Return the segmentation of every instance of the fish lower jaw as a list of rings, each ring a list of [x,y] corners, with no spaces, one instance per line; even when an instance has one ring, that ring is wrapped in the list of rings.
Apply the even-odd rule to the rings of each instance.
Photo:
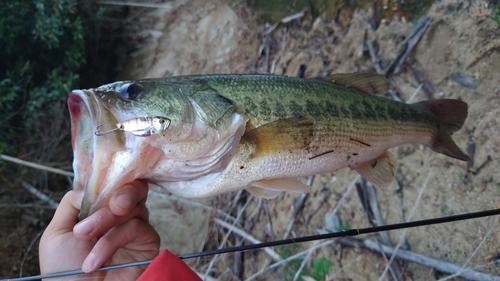
[[[107,150],[101,147],[95,151],[94,157],[91,165],[92,169],[87,184],[81,212],[81,217],[85,217],[104,207],[108,206],[109,200],[114,193],[122,187],[135,180],[141,179],[145,179],[145,175],[149,173],[154,165],[158,162],[161,149],[149,146],[142,139],[135,149]]]
[[[74,190],[84,190],[91,172],[92,160],[94,153],[94,133],[93,135],[94,125],[93,114],[95,114],[92,109],[95,102],[82,91],[73,91],[68,100],[68,105],[71,117],[72,127],[71,125],[72,144],[74,157],[73,164],[73,168],[75,175],[73,186]]]

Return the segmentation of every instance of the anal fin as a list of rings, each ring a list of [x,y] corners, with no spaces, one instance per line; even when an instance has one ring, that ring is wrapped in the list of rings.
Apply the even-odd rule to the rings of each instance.
[[[392,182],[394,178],[397,167],[397,161],[393,154],[386,150],[383,154],[376,158],[367,162],[361,164],[353,168],[358,172],[358,173],[369,181],[376,186],[381,188],[385,188],[389,186]]]
[[[245,189],[248,191],[252,194],[258,198],[273,199],[280,195],[282,192],[283,191],[272,190],[256,187],[252,187]]]
[[[281,192],[286,191],[301,193],[308,193],[311,187],[303,183],[296,178],[279,178],[277,179],[272,179],[255,181],[250,183],[250,187],[246,189],[257,197],[263,197],[261,198],[271,199],[277,197]]]

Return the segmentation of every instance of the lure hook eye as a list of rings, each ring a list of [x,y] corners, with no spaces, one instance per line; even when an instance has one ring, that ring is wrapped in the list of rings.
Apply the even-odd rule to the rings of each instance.
[[[124,130],[120,127],[119,127],[109,130],[101,132],[100,129],[102,126],[102,124],[101,124],[99,125],[98,125],[95,132],[93,133],[97,136],[102,136],[118,130]]]

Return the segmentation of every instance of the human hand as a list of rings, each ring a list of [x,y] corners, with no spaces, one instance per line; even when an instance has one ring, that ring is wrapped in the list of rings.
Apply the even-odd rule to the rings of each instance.
[[[92,272],[105,265],[116,264],[151,259],[158,255],[160,239],[153,227],[148,223],[148,211],[145,205],[148,190],[146,182],[134,181],[119,189],[110,200],[110,206],[99,210],[79,223],[77,219],[83,197],[83,191],[70,191],[65,195],[55,213],[54,217],[42,236],[39,248],[40,270],[42,274],[73,270],[79,268],[86,272]],[[92,273],[85,277],[91,277],[100,280],[136,280],[140,274],[144,271],[144,267],[131,267],[122,269]],[[74,277],[67,277],[56,280],[65,280],[74,279]]]

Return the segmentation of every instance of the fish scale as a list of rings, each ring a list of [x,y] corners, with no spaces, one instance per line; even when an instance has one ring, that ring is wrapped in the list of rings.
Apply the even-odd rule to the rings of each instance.
[[[252,109],[247,112],[251,118],[260,119],[266,118],[275,121],[279,117],[292,117],[307,114],[320,117],[326,113],[335,118],[360,119],[386,121],[407,121],[416,120],[420,123],[428,120],[428,114],[396,101],[365,95],[352,88],[323,81],[308,79],[299,80],[291,77],[275,76],[271,78],[267,75],[235,75],[219,76],[215,75],[206,80],[207,84],[242,107]]]
[[[433,122],[429,113],[423,112],[425,108],[412,108],[408,105],[395,101],[374,96],[370,96],[342,85],[331,85],[331,83],[314,80],[299,80],[287,77],[260,75],[245,75],[243,79],[239,74],[233,76],[215,76],[207,79],[207,83],[223,95],[234,101],[237,106],[246,109],[245,114],[250,116],[249,123],[254,127],[259,127],[266,123],[276,121],[281,119],[306,115],[313,117],[318,130],[324,130],[331,133],[321,138],[326,140],[332,137],[338,139],[337,143],[350,143],[345,141],[350,137],[368,142],[386,141],[398,135],[423,137],[423,134],[433,134]],[[338,127],[346,129],[344,139],[338,133]],[[247,94],[251,88],[251,95]],[[375,126],[378,130],[372,131]]]

